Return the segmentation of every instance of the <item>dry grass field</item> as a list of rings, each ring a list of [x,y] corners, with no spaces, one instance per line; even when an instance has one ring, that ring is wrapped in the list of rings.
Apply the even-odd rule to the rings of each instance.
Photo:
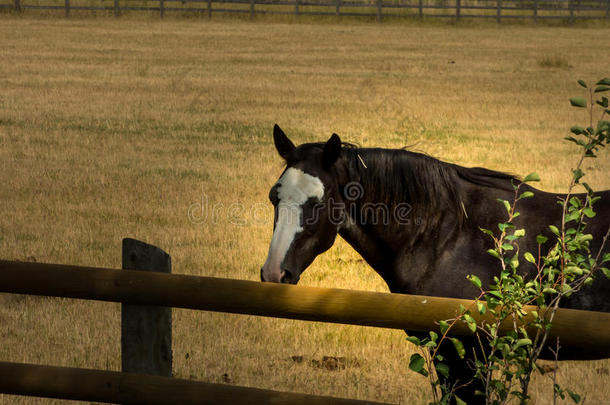
[[[570,107],[567,98],[580,93],[575,79],[593,80],[609,75],[608,28],[514,27],[398,24],[249,22],[227,19],[50,19],[1,15],[0,28],[0,258],[7,259],[119,267],[121,239],[130,236],[157,245],[172,255],[174,273],[257,280],[272,233],[272,211],[266,195],[283,168],[270,139],[272,127],[277,121],[297,143],[327,139],[334,130],[346,140],[366,146],[409,147],[464,166],[483,166],[523,175],[534,170],[541,174],[543,190],[565,190],[575,158],[574,149],[562,140],[570,126],[586,118]],[[409,404],[423,404],[429,397],[425,379],[407,370],[412,348],[400,331],[189,311],[174,310],[174,372],[177,377],[274,389]],[[0,360],[115,370],[120,369],[120,305],[114,304],[0,294]],[[380,278],[341,240],[310,267],[300,281],[304,285],[387,291]],[[610,361],[561,363],[559,382],[586,396],[586,404],[608,403]],[[586,162],[587,179],[596,189],[610,188],[610,155]],[[551,402],[552,383],[546,378],[536,378],[533,389],[536,405]],[[0,395],[0,404],[47,403],[61,402]],[[323,356],[345,357],[344,367],[331,371],[319,365]],[[303,362],[292,361],[291,356],[303,356]]]

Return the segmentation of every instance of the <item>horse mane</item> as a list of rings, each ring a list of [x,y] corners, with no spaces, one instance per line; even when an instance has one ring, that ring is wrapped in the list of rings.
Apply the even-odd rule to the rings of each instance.
[[[347,182],[360,182],[364,191],[361,202],[382,203],[388,204],[390,208],[406,203],[412,207],[411,217],[421,220],[421,224],[416,228],[419,235],[438,229],[443,222],[443,217],[448,211],[456,219],[455,224],[460,227],[468,216],[463,204],[464,194],[463,180],[479,187],[513,191],[513,185],[521,180],[510,174],[478,167],[469,168],[442,161],[429,155],[404,149],[362,148],[356,145],[344,142],[338,167],[347,170]],[[325,143],[307,143],[299,146],[287,161],[296,161],[304,159],[313,152],[321,152]]]
[[[411,205],[413,218],[420,219],[421,224],[417,228],[417,233],[422,234],[437,230],[443,222],[443,216],[449,210],[456,220],[456,226],[461,227],[467,217],[467,213],[463,204],[464,188],[460,179],[478,186],[506,190],[513,190],[512,184],[519,181],[516,177],[510,174],[478,167],[469,168],[442,161],[428,155],[401,149],[361,148],[348,145],[343,150],[343,158],[351,179],[357,179],[365,191],[364,200],[375,203],[384,202],[394,207],[398,204],[407,203]]]

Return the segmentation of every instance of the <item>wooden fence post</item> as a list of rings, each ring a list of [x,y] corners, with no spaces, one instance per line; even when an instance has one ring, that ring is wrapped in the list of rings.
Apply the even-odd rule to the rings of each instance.
[[[171,312],[171,307],[121,304],[122,334],[121,340],[122,366],[122,371],[172,377]],[[171,257],[159,248],[130,238],[124,238],[122,244],[122,269],[171,273]]]
[[[570,23],[574,23],[574,7],[573,0],[568,0],[569,16],[570,14],[569,21]]]
[[[299,8],[299,0],[295,0],[295,14],[297,17],[300,13]]]
[[[533,16],[534,20],[534,23],[537,24],[538,20],[538,0],[534,0],[534,12]]]
[[[20,0],[14,0],[14,10],[17,12],[21,13],[22,11]]]
[[[340,12],[341,0],[336,0],[336,15],[339,16],[340,14]],[[607,0],[609,1],[610,1],[610,0]]]
[[[502,0],[497,0],[497,14],[496,19],[498,24],[502,23],[501,22],[501,16],[502,4]]]
[[[210,18],[211,20],[212,14],[212,0],[208,0],[207,3],[208,18]]]
[[[422,19],[423,17],[423,0],[419,0],[418,3],[419,14],[419,18]]]
[[[377,22],[381,22],[382,20],[382,10],[383,0],[377,0]]]
[[[160,12],[160,18],[163,18],[164,16],[164,0],[159,0],[160,4],[159,2]]]
[[[69,0],[65,0],[65,17],[68,18],[70,17],[70,2]]]
[[[458,21],[460,20],[461,6],[461,2],[460,0],[456,0],[456,20]]]
[[[255,0],[250,0],[250,17],[252,20],[255,16]]]
[[[606,19],[610,19],[610,0],[607,0],[606,3]]]
[[[118,0],[114,0],[114,15],[115,17],[119,17],[120,13],[119,3]]]

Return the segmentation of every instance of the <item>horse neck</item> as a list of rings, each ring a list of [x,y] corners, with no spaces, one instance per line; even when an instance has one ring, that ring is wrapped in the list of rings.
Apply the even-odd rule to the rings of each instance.
[[[339,235],[357,251],[386,282],[392,291],[400,289],[396,265],[401,255],[416,248],[430,250],[429,246],[439,246],[439,233],[447,235],[452,234],[451,230],[459,226],[461,216],[455,214],[456,208],[454,202],[450,197],[451,191],[447,191],[445,198],[439,198],[434,201],[413,201],[407,196],[401,201],[382,201],[380,197],[389,185],[366,178],[366,170],[375,170],[374,166],[363,170],[354,170],[353,164],[341,167],[339,171],[341,173],[339,186],[343,193],[346,220],[339,229]],[[362,197],[350,201],[347,188],[351,185],[360,185]]]

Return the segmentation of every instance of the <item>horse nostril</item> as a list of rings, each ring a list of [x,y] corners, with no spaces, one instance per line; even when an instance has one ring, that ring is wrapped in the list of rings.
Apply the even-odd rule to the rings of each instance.
[[[292,274],[288,271],[285,270],[281,272],[280,283],[290,283],[292,278]]]

